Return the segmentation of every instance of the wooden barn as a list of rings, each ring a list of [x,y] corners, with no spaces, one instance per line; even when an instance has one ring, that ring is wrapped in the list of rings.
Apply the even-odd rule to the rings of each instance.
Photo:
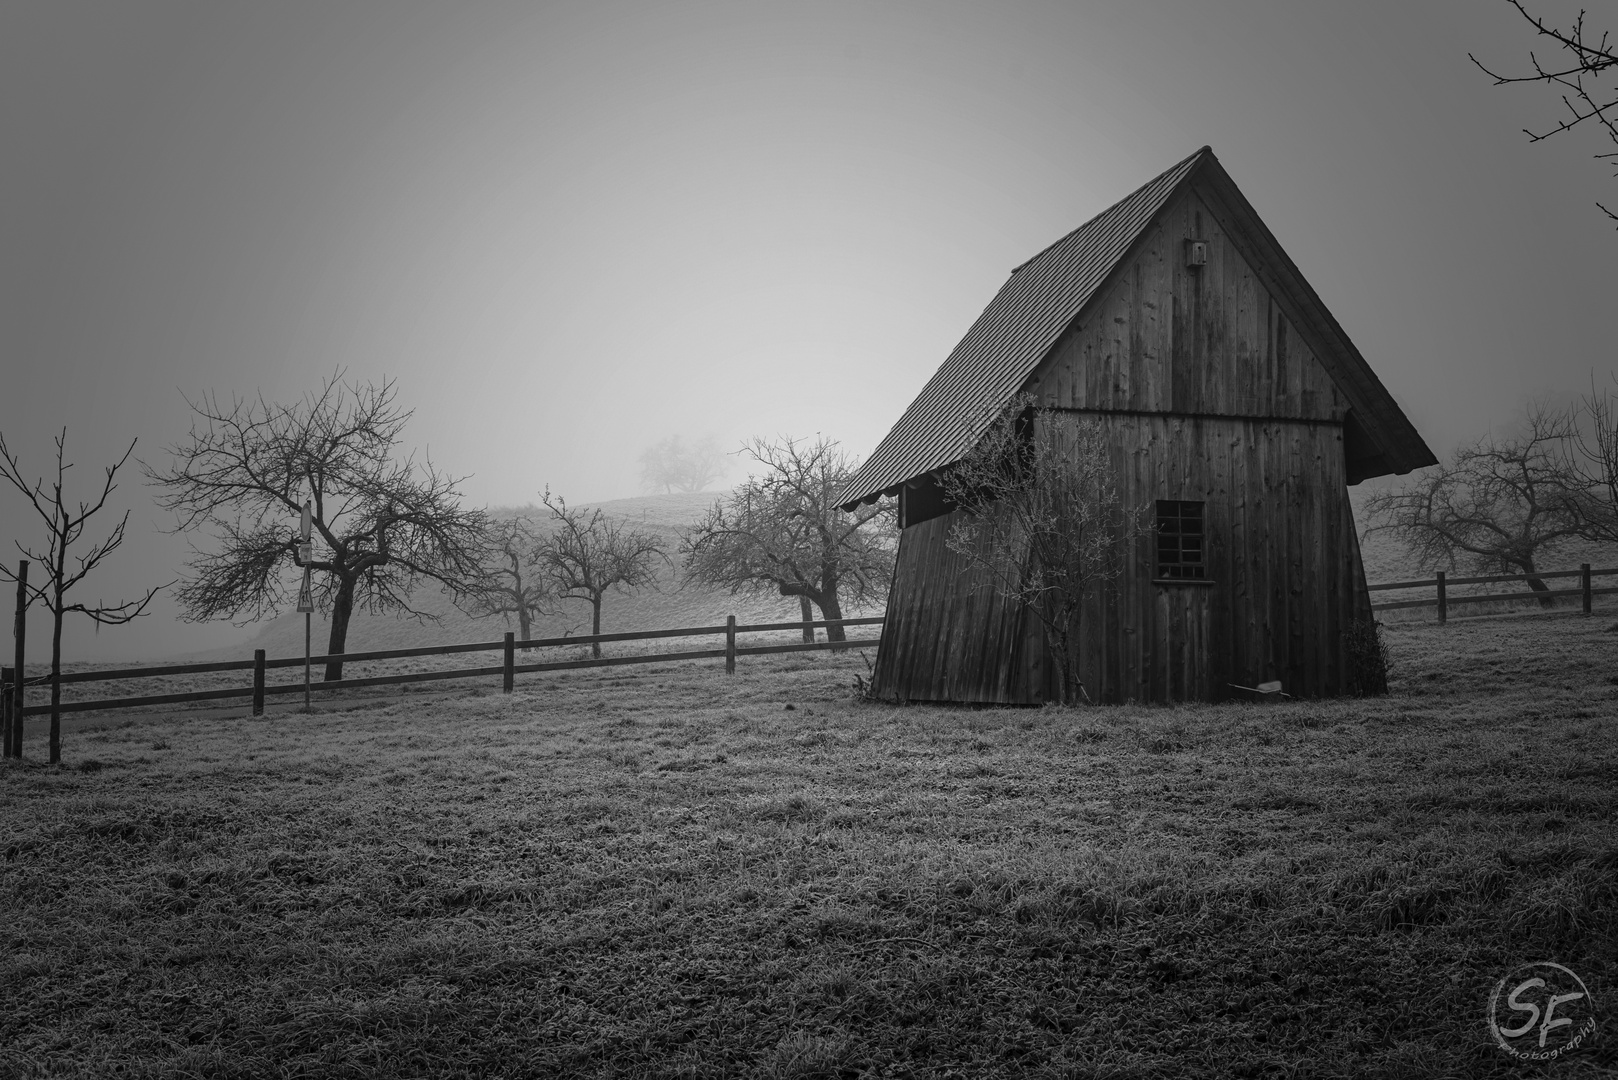
[[[841,495],[845,507],[897,495],[902,539],[873,681],[876,694],[894,700],[1027,703],[1057,700],[1057,675],[1039,618],[996,596],[944,543],[962,513],[943,498],[937,475],[974,447],[991,412],[1025,391],[1039,404],[1036,423],[1100,422],[1106,428],[1120,499],[1149,525],[1127,542],[1122,573],[1087,599],[1080,618],[1079,672],[1091,697],[1103,701],[1220,700],[1273,680],[1292,696],[1334,696],[1368,689],[1362,655],[1371,613],[1347,488],[1366,479],[1437,463],[1433,453],[1213,154],[1206,146],[1018,267]]]

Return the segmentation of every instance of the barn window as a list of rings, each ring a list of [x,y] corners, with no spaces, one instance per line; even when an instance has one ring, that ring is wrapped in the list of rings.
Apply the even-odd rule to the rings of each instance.
[[[1204,503],[1199,501],[1157,500],[1156,516],[1158,579],[1206,579],[1204,517]]]

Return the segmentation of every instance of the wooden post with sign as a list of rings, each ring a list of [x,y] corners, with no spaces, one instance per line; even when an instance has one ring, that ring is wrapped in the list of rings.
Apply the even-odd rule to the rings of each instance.
[[[312,561],[312,500],[306,499],[302,512],[300,532],[301,538],[298,548],[298,561],[303,568],[303,574],[297,610],[305,615],[305,663],[304,712],[312,712],[311,691],[311,649],[313,601],[312,596],[311,570],[308,564]]]
[[[3,756],[7,758],[12,756],[11,726],[12,722],[12,698],[11,687],[14,669],[10,667],[0,667],[0,745],[3,745]]]
[[[12,696],[11,756],[17,758],[23,757],[23,739],[26,671],[25,662],[26,612],[28,606],[27,589],[27,575],[29,563],[27,559],[18,561],[16,606],[14,630],[15,657]]]

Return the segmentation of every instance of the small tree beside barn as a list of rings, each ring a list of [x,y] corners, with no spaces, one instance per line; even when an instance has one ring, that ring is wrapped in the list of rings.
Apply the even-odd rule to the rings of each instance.
[[[1120,507],[1104,429],[1088,424],[1067,432],[1049,422],[1030,395],[1019,394],[1002,409],[969,454],[939,475],[943,496],[963,512],[953,523],[945,547],[963,563],[963,573],[977,580],[977,587],[1014,604],[1043,631],[1056,677],[1057,700],[1064,703],[1090,702],[1078,662],[1082,649],[1080,617],[1085,600],[1122,570],[1121,549],[1132,531],[1130,517]]]
[[[1065,700],[1071,678],[1097,701],[1220,700],[1276,680],[1293,696],[1325,696],[1379,689],[1356,645],[1371,627],[1371,613],[1347,488],[1366,479],[1435,464],[1436,459],[1377,376],[1206,146],[1018,267],[839,497],[845,509],[896,496],[901,538],[872,691],[889,699],[1008,703]],[[1077,589],[1069,637],[1011,591],[984,587],[986,568],[965,543],[997,511],[971,501],[955,480],[1003,409],[1021,394],[1032,408],[1030,435],[1063,446],[1089,441],[1104,458],[1119,512],[1105,545],[1117,568]]]
[[[860,605],[880,601],[893,572],[892,508],[866,505],[849,512],[838,506],[838,492],[850,481],[854,468],[835,441],[820,437],[812,442],[788,438],[772,442],[756,439],[744,448],[761,470],[711,506],[707,513],[684,532],[680,545],[686,581],[727,588],[732,592],[774,593],[800,599],[806,641],[813,641],[810,604],[818,607],[824,620],[842,620],[844,602]],[[843,626],[827,627],[828,641],[847,640]]]

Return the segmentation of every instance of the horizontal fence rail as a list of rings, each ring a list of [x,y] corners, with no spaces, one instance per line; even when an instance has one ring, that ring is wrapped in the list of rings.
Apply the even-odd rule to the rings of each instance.
[[[1366,587],[1371,592],[1418,589],[1432,589],[1433,596],[1416,599],[1398,600],[1372,604],[1372,611],[1381,611],[1437,607],[1438,622],[1447,622],[1448,608],[1451,604],[1519,601],[1530,600],[1555,602],[1559,598],[1580,597],[1584,614],[1591,613],[1593,596],[1618,594],[1618,587],[1594,588],[1594,578],[1618,575],[1618,568],[1592,569],[1588,563],[1576,570],[1451,578],[1441,571],[1432,579],[1371,584]],[[1450,587],[1540,581],[1579,578],[1579,587],[1570,589],[1541,589],[1504,593],[1450,593]]]
[[[503,676],[503,690],[511,692],[514,675],[688,660],[726,659],[726,671],[734,672],[735,657],[809,651],[870,648],[880,643],[880,636],[767,645],[738,645],[735,635],[879,625],[884,621],[881,616],[844,619],[737,624],[734,617],[718,625],[519,640],[508,632],[502,640],[310,656],[308,665],[405,659],[503,650],[502,664],[310,682],[306,688],[313,692],[460,679]],[[214,689],[60,702],[53,709],[60,714],[162,705],[252,698],[254,714],[261,713],[266,698],[305,692],[305,682],[265,684],[266,670],[304,666],[305,657],[267,659],[260,650],[251,660],[120,668],[61,673],[59,685],[245,671],[253,672],[253,685]],[[692,636],[725,637],[725,647],[551,661],[516,663],[517,649],[562,648]],[[15,677],[11,668],[5,668],[1,696],[8,713],[14,713]],[[54,706],[42,703],[23,706],[21,717],[51,714]],[[44,687],[53,682],[49,674],[23,678],[23,687]]]

